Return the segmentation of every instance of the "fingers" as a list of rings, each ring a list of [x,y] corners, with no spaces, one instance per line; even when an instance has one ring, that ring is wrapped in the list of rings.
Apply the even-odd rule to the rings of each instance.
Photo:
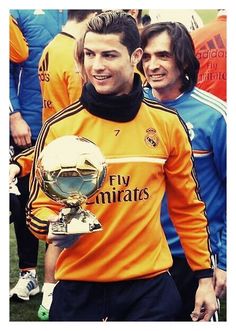
[[[52,224],[57,221],[58,221],[59,217],[56,215],[57,216],[52,216],[48,219],[49,223],[48,239],[48,243],[52,244],[62,249],[71,247],[79,238],[81,236],[78,234],[53,234],[52,229]]]
[[[223,270],[219,268],[216,268],[214,272],[214,286],[215,294],[217,298],[221,298],[225,296],[227,287],[227,275],[226,271]]]
[[[31,133],[28,129],[27,132],[23,134],[23,133],[16,134],[14,135],[12,134],[13,139],[16,145],[23,148],[27,148],[32,146],[31,139]]]
[[[9,167],[9,183],[12,183],[15,178],[19,173],[20,171],[20,167],[16,164],[10,164]]]
[[[198,321],[200,317],[201,313],[202,312],[203,312],[202,306],[202,302],[201,301],[197,301],[196,299],[195,304],[195,306],[193,311],[190,316],[191,316],[193,322],[194,321]]]
[[[199,310],[199,305],[195,305],[194,311],[190,315],[193,322],[202,321],[210,321],[210,320],[216,311],[217,311],[218,307],[217,302],[216,305],[212,306],[208,306],[207,308],[205,307],[201,307]]]
[[[226,293],[226,287],[223,285],[216,285],[215,287],[215,291],[216,297],[220,299],[224,297]]]

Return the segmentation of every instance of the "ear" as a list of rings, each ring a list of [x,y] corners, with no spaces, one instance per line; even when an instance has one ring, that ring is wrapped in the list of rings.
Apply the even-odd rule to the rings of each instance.
[[[140,48],[138,48],[132,53],[131,58],[131,63],[134,67],[135,66],[139,63],[141,59],[143,54],[143,50]]]

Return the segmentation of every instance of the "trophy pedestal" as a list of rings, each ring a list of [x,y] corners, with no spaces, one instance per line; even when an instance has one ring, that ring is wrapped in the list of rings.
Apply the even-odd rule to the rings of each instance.
[[[59,220],[51,223],[52,233],[56,235],[63,234],[61,235],[69,234],[67,235],[74,234],[85,234],[100,231],[103,229],[100,223],[97,219],[90,211],[82,209],[81,207],[71,207],[69,208],[63,208],[59,215]]]

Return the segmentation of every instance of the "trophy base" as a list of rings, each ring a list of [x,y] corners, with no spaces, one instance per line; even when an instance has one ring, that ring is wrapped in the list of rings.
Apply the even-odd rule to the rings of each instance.
[[[86,234],[96,232],[102,230],[102,226],[100,223],[92,213],[86,210],[81,209],[75,210],[75,208],[65,208],[61,210],[61,211],[59,220],[55,222],[51,223],[52,233],[56,235],[75,234]]]

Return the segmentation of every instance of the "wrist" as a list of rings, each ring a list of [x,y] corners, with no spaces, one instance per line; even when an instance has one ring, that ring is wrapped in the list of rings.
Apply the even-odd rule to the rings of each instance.
[[[10,122],[14,122],[13,121],[22,119],[22,118],[21,114],[19,110],[17,110],[11,113],[10,114]]]
[[[211,277],[207,277],[209,278],[200,278],[199,281],[199,285],[212,285],[213,283],[213,278]]]

